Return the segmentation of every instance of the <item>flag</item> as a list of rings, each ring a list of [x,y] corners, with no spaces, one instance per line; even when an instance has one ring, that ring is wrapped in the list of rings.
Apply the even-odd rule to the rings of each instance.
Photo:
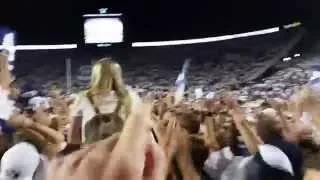
[[[179,74],[175,83],[175,104],[176,104],[182,100],[185,91],[186,85],[186,76],[188,69],[190,65],[191,59],[186,59],[183,65],[181,72]]]
[[[8,51],[8,58],[9,62],[10,62],[14,61],[15,57],[15,50],[16,52],[15,45],[15,34],[11,32],[6,34],[5,34],[3,38],[2,45],[5,50]]]

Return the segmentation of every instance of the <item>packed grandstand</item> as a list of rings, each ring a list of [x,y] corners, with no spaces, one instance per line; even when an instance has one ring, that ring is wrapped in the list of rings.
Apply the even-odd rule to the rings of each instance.
[[[317,45],[303,27],[295,27],[268,34],[211,42],[177,45],[142,47],[118,47],[94,49],[18,50],[14,62],[15,68],[11,73],[8,69],[8,57],[6,53],[0,54],[0,99],[1,155],[2,155],[0,176],[7,180],[22,179],[50,180],[55,179],[82,179],[85,172],[88,179],[131,179],[137,175],[140,180],[152,174],[153,179],[204,179],[225,180],[238,179],[242,180],[259,179],[300,179],[316,176],[318,172],[309,168],[320,169],[320,125],[317,112],[319,108],[319,68],[317,56]],[[165,165],[158,167],[158,161]]]

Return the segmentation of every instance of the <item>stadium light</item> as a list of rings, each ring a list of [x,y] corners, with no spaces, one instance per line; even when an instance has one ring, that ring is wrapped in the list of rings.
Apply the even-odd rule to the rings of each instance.
[[[293,55],[295,56],[293,57],[300,57],[302,55],[298,53]]]
[[[286,62],[292,60],[292,58],[290,57],[285,57],[287,58],[283,58],[283,62]]]
[[[300,22],[297,22],[290,24],[282,26],[286,29],[297,27],[302,25],[302,23]]]
[[[244,33],[232,35],[235,38],[247,37],[260,35],[273,33],[276,32],[277,32],[281,29],[279,28],[271,28],[269,29],[268,29],[256,31]]]
[[[112,45],[110,44],[107,43],[103,44],[97,44],[97,47],[108,47]]]
[[[77,48],[77,44],[64,44],[60,45],[19,45],[15,46],[15,49],[18,50],[47,50],[64,49],[73,49]],[[4,46],[0,46],[0,49],[4,49]]]
[[[179,45],[192,44],[201,43],[214,42],[227,40],[239,38],[243,37],[247,37],[260,35],[274,33],[279,31],[280,29],[279,27],[275,27],[275,28],[266,29],[262,30],[244,33],[237,34],[231,35],[226,35],[222,36],[205,38],[197,39],[180,40],[168,41],[147,42],[136,42],[132,43],[132,47],[143,47],[162,46]]]

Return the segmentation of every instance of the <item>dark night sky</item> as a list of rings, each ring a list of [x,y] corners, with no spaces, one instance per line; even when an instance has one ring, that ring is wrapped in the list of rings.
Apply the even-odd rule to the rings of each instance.
[[[85,1],[75,0],[7,0],[7,2],[2,2],[0,13],[0,24],[9,26],[17,31],[19,44],[45,44],[68,43],[76,43],[82,40],[82,14],[89,13],[96,13],[98,8],[105,7],[110,9],[110,12],[117,13],[124,13],[126,34],[127,41],[146,41],[165,40],[182,39],[204,37],[255,30],[293,22],[293,21],[300,20],[306,23],[308,27],[317,27],[319,20],[318,12],[320,7],[320,3],[315,0],[209,0],[186,1],[169,0],[128,1],[120,0],[90,0]]]

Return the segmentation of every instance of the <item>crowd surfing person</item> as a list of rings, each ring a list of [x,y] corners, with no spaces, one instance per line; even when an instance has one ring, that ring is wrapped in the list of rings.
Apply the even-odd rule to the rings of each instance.
[[[118,179],[123,180],[130,179],[139,180],[143,179],[162,180],[167,179],[204,180],[249,180],[253,179],[262,180],[268,179],[291,180],[297,180],[304,179],[309,180],[320,179],[318,171],[309,169],[305,170],[301,146],[301,142],[308,142],[314,145],[316,141],[319,124],[317,120],[319,103],[317,91],[313,84],[309,84],[289,101],[270,100],[256,112],[255,121],[248,121],[245,113],[237,101],[228,94],[222,94],[220,98],[205,100],[201,99],[193,102],[188,102],[183,99],[183,93],[176,93],[170,90],[167,96],[161,98],[153,103],[142,102],[132,90],[127,89],[122,79],[121,66],[110,58],[101,59],[93,66],[91,83],[89,88],[80,94],[73,105],[58,91],[50,92],[47,98],[39,95],[24,96],[25,105],[18,108],[15,101],[21,96],[12,76],[9,70],[6,56],[0,55],[0,149],[2,154],[0,172],[0,179],[11,180],[27,179],[41,180],[62,179],[66,180],[99,179]],[[68,128],[67,144],[62,133]],[[71,121],[69,130],[67,125]]]
[[[91,143],[105,138],[111,134],[107,131],[115,132],[119,132],[121,129],[124,123],[132,111],[135,102],[139,100],[139,97],[133,92],[129,91],[123,81],[122,73],[120,65],[116,62],[109,58],[104,58],[95,63],[92,69],[91,83],[89,89],[81,93],[76,101],[71,113],[72,119],[69,135],[69,143],[72,144]],[[100,119],[104,119],[104,122],[108,121],[109,123],[103,123]],[[92,120],[91,124],[87,123]],[[100,126],[98,130],[96,129]]]

